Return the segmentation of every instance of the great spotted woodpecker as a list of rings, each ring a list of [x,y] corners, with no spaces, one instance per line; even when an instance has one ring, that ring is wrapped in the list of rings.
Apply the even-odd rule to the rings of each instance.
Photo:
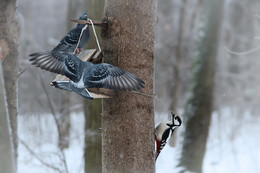
[[[168,121],[160,123],[155,129],[155,133],[156,149],[156,158],[154,159],[157,159],[161,151],[164,147],[166,144],[167,140],[170,136],[170,131],[172,136],[174,131],[177,127],[181,126],[182,122],[179,116],[178,116],[171,112],[172,117],[172,121]],[[179,122],[177,123],[179,124],[175,124],[175,121]]]

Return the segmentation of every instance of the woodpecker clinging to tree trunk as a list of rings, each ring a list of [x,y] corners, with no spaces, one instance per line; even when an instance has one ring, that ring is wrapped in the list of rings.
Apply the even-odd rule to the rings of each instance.
[[[166,145],[167,139],[173,134],[174,130],[182,124],[180,117],[171,112],[172,117],[172,121],[168,121],[160,123],[155,129],[155,133],[156,149],[156,158],[154,159],[157,159],[161,151],[164,147]],[[175,124],[175,119],[178,123],[179,124]],[[170,134],[171,131],[171,135]]]

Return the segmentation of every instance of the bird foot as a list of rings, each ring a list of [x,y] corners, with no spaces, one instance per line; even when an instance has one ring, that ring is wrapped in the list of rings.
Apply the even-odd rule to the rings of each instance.
[[[80,52],[84,49],[77,48],[75,52],[75,54],[81,53]]]

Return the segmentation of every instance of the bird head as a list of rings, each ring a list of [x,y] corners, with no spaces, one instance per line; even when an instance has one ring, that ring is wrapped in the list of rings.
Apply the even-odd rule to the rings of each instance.
[[[181,126],[182,122],[182,121],[179,116],[175,115],[172,111],[171,113],[172,117],[172,122],[171,123],[167,123],[167,125],[170,129],[172,133],[170,134],[172,135],[174,131],[177,127]],[[178,123],[177,125],[175,122],[176,120]]]
[[[87,20],[88,18],[87,13],[85,11],[84,14],[83,12],[79,18],[79,20]]]

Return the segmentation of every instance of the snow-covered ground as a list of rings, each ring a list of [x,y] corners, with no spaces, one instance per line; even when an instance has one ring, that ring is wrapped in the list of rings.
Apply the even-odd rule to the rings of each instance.
[[[53,117],[50,115],[38,115],[36,116],[19,116],[19,136],[33,151],[35,153],[44,161],[48,164],[55,166],[63,172],[65,172],[61,154],[57,146],[57,142],[58,136],[56,126]],[[69,173],[84,173],[84,155],[83,151],[84,147],[84,117],[82,113],[73,113],[71,116],[71,123],[70,144],[69,148],[64,150],[64,152]],[[18,173],[57,173],[54,169],[44,165],[34,157],[24,146],[20,141],[19,145],[18,168]]]
[[[260,173],[260,124],[260,116],[250,114],[249,112],[243,113],[229,109],[224,109],[213,114],[207,147],[206,155],[204,160],[203,169],[203,173]],[[37,155],[47,163],[54,165],[61,170],[64,170],[57,146],[57,131],[52,115],[43,115],[41,116],[19,116],[19,136]],[[83,155],[84,139],[84,119],[83,114],[79,113],[71,115],[71,130],[70,147],[64,151],[69,173],[83,173],[84,169]],[[49,167],[44,166],[20,143],[19,147],[18,168],[18,173],[46,173],[58,172]],[[177,170],[176,166],[180,147],[180,143],[177,143],[177,147],[173,148],[168,145],[165,146],[157,160],[156,167],[156,173],[171,173]],[[169,119],[167,114],[160,114],[155,117],[156,124],[161,121]]]

